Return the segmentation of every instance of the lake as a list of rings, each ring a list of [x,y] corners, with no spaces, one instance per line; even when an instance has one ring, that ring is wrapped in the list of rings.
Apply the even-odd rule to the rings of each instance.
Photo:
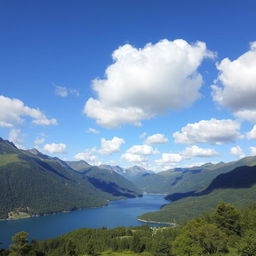
[[[78,210],[69,212],[37,217],[7,221],[0,221],[0,241],[3,247],[7,247],[11,241],[11,237],[16,233],[22,231],[28,232],[31,238],[39,240],[53,238],[76,229],[85,227],[90,228],[99,228],[104,227],[111,228],[119,226],[125,226],[146,225],[136,220],[136,217],[147,212],[159,210],[162,205],[168,202],[164,198],[165,195],[153,194],[147,194],[142,197],[124,200],[112,201],[106,207]]]

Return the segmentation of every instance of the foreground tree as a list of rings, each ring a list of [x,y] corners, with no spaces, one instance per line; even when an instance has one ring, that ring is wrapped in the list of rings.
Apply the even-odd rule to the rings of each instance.
[[[16,234],[12,237],[13,244],[10,245],[10,251],[9,255],[12,256],[24,256],[28,255],[32,247],[29,243],[28,238],[28,236],[29,234],[25,232],[20,232]]]
[[[240,236],[241,234],[241,215],[238,209],[237,209],[232,205],[227,203],[221,202],[217,205],[217,207],[213,215],[213,219],[217,226],[224,232],[229,236],[231,236],[235,235]]]
[[[181,233],[175,240],[172,244],[172,252],[176,255],[181,256],[204,255],[209,255],[219,253],[223,253],[227,251],[227,237],[224,232],[221,231],[216,225],[207,223],[201,220],[193,220],[189,222],[182,228]]]

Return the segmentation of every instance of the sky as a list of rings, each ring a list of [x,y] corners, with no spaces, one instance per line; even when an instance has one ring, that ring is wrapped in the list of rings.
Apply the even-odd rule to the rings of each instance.
[[[199,165],[209,162],[232,161],[247,156],[256,154],[256,2],[252,0],[135,0],[77,0],[73,1],[69,0],[0,0],[0,136],[13,142],[18,148],[27,149],[36,148],[43,153],[66,160],[84,160],[93,165],[108,164],[126,167],[137,165],[157,172],[171,168]]]

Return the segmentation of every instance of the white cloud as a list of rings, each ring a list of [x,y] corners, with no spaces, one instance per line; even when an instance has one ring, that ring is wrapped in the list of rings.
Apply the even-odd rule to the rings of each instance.
[[[155,160],[156,163],[167,165],[165,164],[172,164],[181,162],[183,160],[183,156],[181,154],[175,153],[162,153],[161,159]]]
[[[100,165],[101,163],[97,158],[94,154],[93,156],[93,152],[95,152],[95,151],[94,147],[93,149],[85,149],[84,152],[81,152],[75,155],[74,158],[76,160],[83,160],[87,162],[92,165]]]
[[[245,155],[243,151],[240,146],[235,146],[230,149],[230,153],[235,156],[241,158],[245,157]]]
[[[238,111],[237,111],[233,114],[237,117],[243,120],[246,120],[253,123],[256,123],[256,110],[240,110]]]
[[[139,162],[144,163],[148,161],[149,160],[145,157],[152,155],[157,154],[160,152],[151,146],[147,145],[135,145],[131,147],[123,154],[122,154],[121,158],[127,161],[128,162],[141,163]]]
[[[65,87],[59,86],[55,86],[55,94],[60,97],[67,97],[68,95],[68,89]]]
[[[60,154],[65,153],[66,147],[66,145],[62,143],[56,144],[58,143],[52,143],[50,144],[45,144],[43,148],[43,149],[49,153],[54,154]]]
[[[147,135],[147,134],[148,133],[144,132],[140,134],[139,137],[140,139],[144,139]]]
[[[89,133],[99,134],[100,132],[96,129],[92,128],[88,128],[87,131]]]
[[[20,124],[25,120],[21,117],[26,116],[30,116],[33,120],[32,122],[39,125],[56,125],[58,120],[54,119],[48,119],[39,109],[31,108],[27,106],[25,106],[23,102],[17,99],[13,98],[13,99],[0,95],[0,127],[12,127],[17,124]]]
[[[22,144],[24,139],[24,135],[21,131],[20,129],[11,129],[9,133],[9,135],[8,140],[12,142],[19,148],[23,149],[23,148]]]
[[[256,154],[256,147],[251,146],[250,149],[251,155],[255,156]]]
[[[153,134],[155,135],[148,136],[145,141],[144,143],[147,144],[163,144],[168,142],[168,140],[165,136],[164,134]]]
[[[66,97],[69,95],[72,95],[79,96],[79,91],[77,89],[69,88],[61,86],[55,86],[55,95],[57,95],[57,96],[65,98]]]
[[[129,124],[140,125],[142,120],[149,119],[158,114],[170,110],[174,110],[189,106],[200,97],[199,90],[202,84],[202,77],[197,70],[204,58],[209,57],[213,57],[213,54],[207,50],[205,43],[201,42],[190,44],[181,39],[170,41],[165,39],[155,44],[148,44],[143,48],[138,49],[128,44],[122,46],[114,51],[112,57],[114,61],[105,71],[106,79],[97,79],[93,80],[92,85],[94,90],[97,94],[97,98],[89,98],[84,107],[84,112],[88,117],[95,118],[98,124],[110,128],[117,127],[122,124],[128,123]]]
[[[128,162],[129,162],[139,163],[144,162],[148,160],[142,155],[130,153],[127,152],[125,153],[120,157],[124,160]]]
[[[120,150],[121,145],[125,143],[125,141],[121,138],[117,137],[113,137],[112,140],[107,140],[103,138],[101,140],[101,148],[98,152],[101,154],[106,155],[110,155],[116,152],[119,152]]]
[[[240,123],[229,119],[218,120],[216,119],[212,119],[208,120],[202,120],[197,123],[190,123],[183,127],[180,132],[172,133],[176,143],[187,144],[199,143],[216,144],[231,143],[242,137],[239,131],[240,127]]]
[[[215,82],[216,83],[220,82],[222,85],[212,85],[212,93],[214,101],[221,105],[229,108],[234,114],[236,116],[243,119],[254,122],[256,121],[255,115],[256,111],[256,102],[255,98],[256,92],[256,41],[251,44],[250,50],[245,53],[236,59],[232,61],[228,58],[223,59],[217,66],[217,68],[220,72]]]
[[[159,153],[159,151],[154,149],[154,148],[148,145],[135,145],[131,147],[127,150],[127,153],[135,154],[140,155],[151,155]]]
[[[45,142],[45,138],[41,137],[38,137],[34,140],[34,144],[37,145],[43,144]]]
[[[201,157],[212,157],[219,156],[219,153],[212,149],[208,148],[201,148],[195,145],[194,145],[190,147],[186,147],[186,149],[180,154],[182,154],[184,158]]]
[[[251,139],[249,140],[253,139],[256,139],[256,125],[254,125],[251,131],[246,134],[247,139]]]

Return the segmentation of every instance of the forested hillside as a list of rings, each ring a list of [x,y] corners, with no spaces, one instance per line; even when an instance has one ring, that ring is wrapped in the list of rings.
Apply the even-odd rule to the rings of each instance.
[[[167,197],[168,198],[175,201],[163,207],[159,212],[147,213],[139,217],[145,220],[171,222],[179,223],[197,216],[214,208],[218,201],[223,200],[234,204],[239,207],[245,207],[254,203],[256,196],[256,166],[251,167],[247,166],[241,166],[227,173],[221,174],[215,178],[205,190],[198,192],[193,192],[181,194],[174,194]]]
[[[198,167],[186,168],[177,168],[141,177],[135,180],[135,185],[141,188],[143,191],[151,193],[165,193],[170,194],[174,193],[197,192],[201,191],[207,188],[214,178],[223,173],[227,173],[240,166],[256,166],[256,157],[254,156],[252,157],[247,157],[236,161],[225,163],[221,162],[216,164],[209,163]]]
[[[8,141],[0,139],[0,219],[26,217],[32,215],[51,213],[89,207],[93,207],[105,205],[108,200],[114,200],[122,198],[140,196],[140,191],[127,180],[116,173],[104,172],[98,168],[93,171],[85,172],[80,172],[76,171],[70,167],[62,160],[44,155],[35,150],[31,151],[20,150]]]

